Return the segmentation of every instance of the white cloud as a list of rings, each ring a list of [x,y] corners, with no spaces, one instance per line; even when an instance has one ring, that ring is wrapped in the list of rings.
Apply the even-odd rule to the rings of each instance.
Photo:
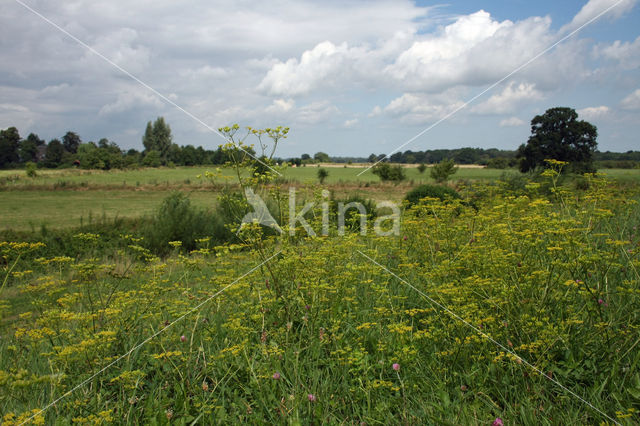
[[[588,120],[586,121],[600,119],[607,116],[611,111],[609,107],[605,106],[599,106],[595,107],[587,107],[576,111],[581,119]]]
[[[368,117],[373,118],[371,117],[376,117],[381,115],[383,111],[382,108],[378,105],[376,105],[371,111],[368,115]]]
[[[463,102],[455,97],[454,93],[449,92],[439,95],[418,94],[406,93],[393,100],[384,108],[384,112],[392,116],[398,117],[403,123],[416,124],[421,125],[434,122],[443,118],[450,114],[455,110],[463,106]]]
[[[626,110],[640,110],[640,89],[638,89],[633,92],[624,98],[621,102],[621,107]]]
[[[301,107],[296,113],[294,119],[294,124],[307,125],[319,124],[327,121],[339,113],[339,109],[327,101],[318,101]]]
[[[328,41],[317,44],[312,50],[305,51],[299,60],[294,58],[275,64],[260,83],[259,88],[269,94],[291,96],[305,94],[318,87],[329,85],[338,75],[343,73],[349,61],[349,57],[354,54],[353,49],[349,49],[345,42],[337,46]]]
[[[570,23],[564,26],[561,30],[561,32],[568,32],[576,29],[585,24],[609,8],[611,8],[605,15],[610,19],[617,19],[619,18],[632,9],[637,0],[589,0],[574,17]]]
[[[359,120],[356,118],[352,119],[349,119],[344,121],[343,126],[345,128],[352,128],[356,126],[358,124]]]
[[[123,92],[118,94],[116,101],[104,105],[99,111],[99,115],[107,115],[121,113],[129,111],[135,108],[148,107],[159,108],[163,106],[163,102],[155,95],[137,88],[135,90]]]
[[[632,42],[623,42],[617,40],[611,44],[600,44],[594,47],[594,56],[597,58],[602,58],[614,61],[626,70],[631,70],[640,67],[640,36]]]
[[[543,99],[543,94],[535,88],[535,84],[525,83],[516,84],[515,82],[511,82],[500,93],[493,95],[487,100],[471,109],[472,112],[482,114],[508,114],[516,112],[519,106],[525,103]]]
[[[295,101],[292,99],[275,99],[270,106],[266,108],[266,112],[271,113],[285,113],[291,110],[295,105]]]
[[[385,72],[406,89],[410,90],[435,92],[458,86],[481,86],[491,84],[503,78],[528,61],[555,41],[555,36],[551,30],[551,18],[534,17],[515,22],[507,20],[500,22],[492,18],[488,12],[480,11],[471,15],[461,17],[435,34],[421,37],[411,47],[400,54],[395,62],[385,68]],[[553,50],[519,72],[520,76],[534,82],[544,82],[545,86],[556,87],[569,77],[573,78],[581,72],[583,59],[582,49],[578,43],[569,41],[570,48]]]
[[[526,125],[527,123],[523,120],[517,117],[510,117],[500,121],[499,125],[501,126],[499,127],[516,127]]]

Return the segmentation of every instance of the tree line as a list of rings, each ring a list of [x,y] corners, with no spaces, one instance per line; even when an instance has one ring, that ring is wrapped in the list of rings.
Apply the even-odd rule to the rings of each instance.
[[[545,158],[570,162],[575,172],[594,171],[596,167],[613,168],[637,168],[640,164],[640,151],[628,151],[624,153],[602,152],[597,151],[597,128],[584,120],[579,120],[575,109],[557,106],[534,118],[531,123],[532,134],[526,144],[522,144],[517,150],[509,150],[474,148],[442,149],[396,152],[387,157],[385,154],[372,154],[367,157],[332,157],[323,152],[286,159],[272,158],[277,163],[287,162],[292,165],[301,166],[308,164],[333,162],[342,163],[370,163],[383,162],[413,164],[439,164],[445,161],[452,161],[457,164],[477,164],[495,168],[517,167],[524,172],[545,166]],[[96,142],[83,142],[78,134],[69,130],[61,139],[53,139],[47,143],[32,132],[24,140],[14,126],[0,131],[0,168],[17,168],[29,163],[36,163],[39,167],[56,168],[75,167],[107,170],[117,168],[173,166],[218,165],[228,163],[235,152],[220,146],[215,150],[207,150],[200,146],[187,145],[181,146],[173,142],[171,129],[162,116],[148,122],[142,140],[143,150],[130,149],[125,152],[114,142],[104,138]],[[244,147],[246,151],[255,156],[254,148]],[[247,128],[255,133],[255,129]]]
[[[191,145],[180,146],[173,141],[170,127],[161,116],[154,122],[149,122],[143,138],[144,151],[134,149],[122,150],[117,143],[104,138],[100,139],[97,143],[92,141],[84,142],[76,132],[69,131],[59,139],[55,138],[47,143],[36,134],[31,133],[25,138],[21,137],[17,128],[11,127],[0,131],[0,169],[19,168],[28,163],[34,163],[43,168],[64,168],[77,167],[87,169],[99,169],[103,170],[138,167],[221,165],[230,161],[233,150],[225,149],[220,146],[213,151]],[[255,156],[255,152],[249,147],[243,148]]]

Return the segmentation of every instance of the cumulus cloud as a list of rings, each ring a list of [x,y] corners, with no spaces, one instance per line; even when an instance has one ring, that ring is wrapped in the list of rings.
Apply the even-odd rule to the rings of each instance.
[[[425,124],[434,122],[445,117],[464,105],[463,101],[456,99],[455,94],[449,92],[439,95],[420,94],[406,93],[393,100],[384,108],[384,112],[392,116],[399,117],[402,122],[412,124]]]
[[[588,107],[580,109],[576,111],[581,119],[587,120],[594,120],[602,118],[608,115],[611,111],[609,107],[605,106],[599,106],[595,107]]]
[[[325,86],[331,83],[338,75],[342,75],[352,62],[350,57],[354,55],[353,49],[349,49],[345,42],[337,46],[328,41],[317,44],[312,50],[305,51],[299,60],[292,58],[283,63],[279,62],[273,66],[259,85],[259,89],[264,91],[271,95],[295,96],[307,93],[321,85]]]
[[[295,105],[295,101],[292,99],[275,99],[270,106],[266,108],[266,112],[271,113],[285,113],[291,110]]]
[[[528,123],[525,122],[525,121],[517,117],[510,117],[500,121],[499,126],[502,127],[515,127],[522,126]]]
[[[492,95],[489,99],[471,109],[472,112],[480,114],[508,114],[516,112],[517,108],[524,103],[543,99],[543,94],[535,88],[535,84],[527,83],[516,84],[515,82],[510,82],[500,93]]]
[[[624,42],[617,40],[610,44],[599,44],[594,47],[594,56],[597,58],[601,58],[616,62],[620,66],[626,70],[631,70],[640,67],[640,36],[632,42]]]
[[[339,109],[334,105],[327,101],[317,101],[304,106],[295,112],[294,118],[294,123],[302,125],[311,125],[323,123],[335,116],[339,113]]]
[[[640,110],[640,89],[637,89],[622,100],[620,105],[622,109],[629,110]]]
[[[116,100],[103,106],[99,111],[99,115],[107,115],[121,113],[129,111],[135,108],[146,107],[148,106],[156,108],[160,108],[163,104],[161,100],[155,95],[145,91],[140,88],[136,88],[136,90],[123,92],[119,93]]]
[[[606,10],[612,8],[607,12],[607,16],[611,19],[615,19],[619,18],[632,9],[637,0],[589,0],[574,17],[570,23],[564,26],[561,30],[561,32],[566,32],[574,30],[585,24]]]
[[[343,126],[345,128],[352,128],[356,126],[358,124],[359,120],[356,118],[352,119],[349,119],[344,121]]]

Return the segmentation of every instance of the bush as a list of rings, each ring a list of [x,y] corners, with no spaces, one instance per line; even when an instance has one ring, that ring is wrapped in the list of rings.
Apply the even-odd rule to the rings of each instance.
[[[442,183],[447,181],[451,175],[455,174],[458,170],[458,167],[456,167],[454,161],[449,159],[446,159],[433,166],[430,173],[432,178],[438,183]]]
[[[427,197],[436,198],[442,201],[448,200],[459,199],[462,197],[453,189],[445,186],[424,184],[417,187],[412,190],[405,196],[405,200],[407,200],[410,206],[418,204],[420,200]]]
[[[356,193],[346,198],[340,199],[333,199],[331,205],[331,212],[336,223],[338,222],[339,208],[339,203],[342,203],[344,207],[351,203],[356,203],[362,205],[366,211],[367,223],[369,223],[377,217],[376,210],[376,204],[373,200],[364,198]],[[361,216],[359,210],[355,207],[351,207],[344,212],[345,220],[345,230],[353,232],[360,232]]]
[[[31,178],[33,178],[37,177],[37,171],[36,173],[37,168],[36,164],[32,162],[27,162],[25,165],[26,175]]]
[[[494,158],[489,160],[487,163],[487,168],[494,169],[505,169],[509,167],[509,161],[507,158],[501,157],[497,157],[499,158]]]
[[[417,169],[420,174],[424,173],[425,169],[426,171],[427,166],[423,163],[421,163],[417,168]]]
[[[183,250],[190,251],[196,249],[196,240],[205,237],[210,237],[219,242],[225,238],[225,230],[224,225],[218,216],[192,205],[188,197],[182,193],[176,192],[164,199],[153,218],[143,228],[142,233],[146,247],[158,256],[166,256],[172,249],[168,242],[175,241],[181,241]]]
[[[320,184],[323,184],[325,180],[329,175],[329,173],[326,169],[322,168],[320,168],[317,172],[317,176],[320,182]]]
[[[383,181],[393,181],[398,182],[404,180],[406,177],[404,169],[400,165],[396,165],[392,166],[387,163],[379,163],[378,165],[374,166],[372,172],[376,175]]]

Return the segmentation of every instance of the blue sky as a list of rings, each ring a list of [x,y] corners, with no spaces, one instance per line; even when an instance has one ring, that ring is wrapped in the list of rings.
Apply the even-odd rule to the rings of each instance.
[[[74,129],[86,141],[106,137],[123,147],[142,149],[141,138],[146,122],[163,115],[172,127],[175,142],[214,148],[224,141],[209,129],[91,52],[19,3],[26,4],[214,129],[232,123],[254,127],[291,126],[291,134],[276,153],[284,157],[323,151],[333,155],[367,156],[371,153],[392,153],[416,135],[440,122],[401,150],[472,147],[515,149],[527,140],[531,118],[554,106],[569,106],[599,128],[599,150],[623,151],[640,148],[640,12],[636,0],[542,1],[459,1],[448,3],[393,0],[353,1],[195,1],[185,4],[167,0],[93,2],[83,0],[61,3],[38,0],[8,0],[0,4],[0,128],[16,126],[24,137],[31,131],[48,140]],[[466,106],[466,102],[613,4],[612,10]]]

